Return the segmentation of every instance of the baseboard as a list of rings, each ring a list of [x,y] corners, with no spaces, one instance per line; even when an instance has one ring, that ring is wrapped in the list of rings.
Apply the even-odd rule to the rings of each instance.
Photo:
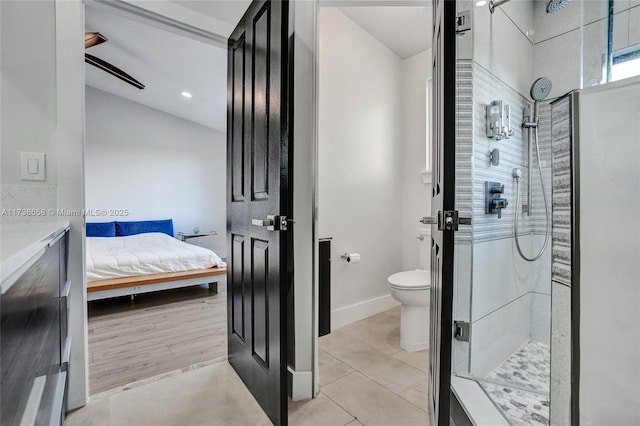
[[[331,316],[331,329],[334,330],[349,324],[366,318],[394,307],[399,306],[399,303],[389,295],[385,295],[380,297],[368,300],[344,307],[333,310]]]
[[[294,401],[311,399],[313,396],[313,375],[311,371],[296,371],[289,367],[287,369],[288,373],[288,377],[290,394],[290,398]]]

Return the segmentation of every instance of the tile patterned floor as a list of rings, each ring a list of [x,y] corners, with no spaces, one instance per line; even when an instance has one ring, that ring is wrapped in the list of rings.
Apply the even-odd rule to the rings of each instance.
[[[488,375],[487,378],[500,383],[510,384],[539,392],[549,393],[550,365],[550,346],[541,342],[529,341],[522,346],[512,355],[497,368]]]
[[[289,424],[295,426],[356,426],[360,425],[375,426],[429,425],[427,398],[428,351],[409,353],[399,347],[400,308],[395,308],[337,330],[319,340],[320,392],[317,398],[309,401],[289,401]],[[271,424],[227,362],[223,361],[212,365],[197,365],[172,371],[94,395],[90,404],[69,414],[64,423],[68,426],[132,426],[147,425],[162,426],[221,425],[254,425]]]
[[[549,406],[550,346],[540,342],[530,341],[525,344],[509,358],[487,376],[490,382],[480,382],[481,385],[503,412],[511,423],[515,425],[549,425]]]
[[[289,407],[289,421],[291,425],[407,425],[428,425],[427,381],[428,351],[409,353],[403,350],[399,344],[400,311],[399,307],[346,326],[319,339],[319,359],[320,393],[316,399],[310,401],[290,402]]]
[[[517,426],[526,425],[532,425],[536,426],[545,425],[549,425],[549,397],[546,395],[529,392],[500,385],[480,382],[481,385],[487,392],[496,405],[501,409],[510,423]]]
[[[91,400],[85,407],[67,414],[64,426],[185,426],[224,425],[234,426],[257,425],[270,425],[271,423],[230,365],[225,361],[201,368],[164,374],[154,380],[148,379],[144,382],[134,384],[125,390],[92,395]]]

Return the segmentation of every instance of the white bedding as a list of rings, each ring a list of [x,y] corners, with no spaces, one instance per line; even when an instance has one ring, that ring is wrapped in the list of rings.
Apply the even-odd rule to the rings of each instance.
[[[120,237],[87,237],[86,252],[87,279],[88,281],[171,272],[175,272],[210,268],[215,266],[226,267],[225,263],[212,250],[182,242],[163,233],[145,233],[136,235]]]

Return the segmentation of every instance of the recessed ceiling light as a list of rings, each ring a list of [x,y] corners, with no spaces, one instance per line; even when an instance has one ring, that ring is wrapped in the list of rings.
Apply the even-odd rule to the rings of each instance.
[[[192,94],[191,93],[186,91],[182,91],[181,94],[184,97],[188,98],[192,98]]]
[[[485,0],[480,0],[475,3],[475,4],[477,7],[481,7],[486,5],[487,3],[487,1]]]

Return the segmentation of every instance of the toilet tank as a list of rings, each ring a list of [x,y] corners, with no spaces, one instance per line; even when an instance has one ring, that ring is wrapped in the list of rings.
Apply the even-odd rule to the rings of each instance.
[[[418,228],[418,232],[419,254],[419,268],[425,270],[430,270],[431,252],[431,227],[425,227],[423,228]]]

